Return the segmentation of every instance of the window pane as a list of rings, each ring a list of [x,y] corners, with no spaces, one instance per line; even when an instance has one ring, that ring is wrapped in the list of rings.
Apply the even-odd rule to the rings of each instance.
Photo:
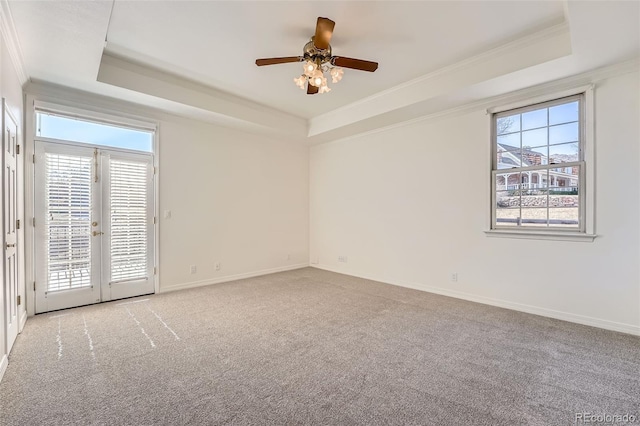
[[[572,102],[552,107],[549,108],[549,125],[565,123],[579,120],[579,102],[577,101]]]
[[[497,136],[497,144],[507,150],[518,149],[520,148],[520,133],[514,133],[506,135]]]
[[[579,169],[578,165],[570,168],[563,168],[553,169],[549,171],[550,176],[550,180],[549,184],[550,194],[571,195],[577,194],[579,189]]]
[[[547,128],[532,130],[522,132],[522,146],[527,147],[547,145]]]
[[[520,189],[521,178],[520,173],[507,173],[503,174],[496,174],[496,190],[499,191],[501,190],[516,191]]]
[[[549,208],[549,222],[551,227],[572,228],[579,228],[579,207],[572,207],[570,208]]]
[[[522,154],[524,166],[543,165],[547,165],[547,158],[546,154],[547,148],[546,146],[544,147],[538,147],[531,149],[523,149]]]
[[[522,206],[531,208],[538,207],[546,207],[547,205],[548,190],[544,188],[531,188],[520,191],[522,192]]]
[[[508,169],[522,166],[521,155],[521,151],[511,151],[499,150],[497,153],[497,161],[498,169]]]
[[[553,145],[549,146],[549,156],[552,163],[558,163],[579,161],[579,143],[572,143],[557,145]]]
[[[522,215],[521,222],[521,226],[534,226],[538,227],[542,226],[547,227],[547,208],[524,208],[523,206],[521,214]]]
[[[579,126],[577,122],[571,123],[555,126],[549,128],[549,144],[556,144],[566,142],[573,142],[579,140]]]
[[[546,189],[548,185],[547,184],[546,175],[545,171],[538,171],[534,172],[529,172],[523,173],[521,189],[523,190],[534,191],[541,189]]]
[[[518,226],[520,213],[520,204],[519,191],[498,191],[496,194],[496,221],[498,226]]]
[[[37,119],[38,125],[37,136],[112,147],[151,152],[153,148],[153,133],[151,132],[131,129],[76,119],[41,113],[37,113]]]
[[[561,174],[550,171],[550,177],[552,186],[549,189],[549,213],[550,227],[571,228],[577,228],[580,226],[579,219],[580,210],[579,201],[579,166],[571,167],[573,174],[569,174],[563,173]]]
[[[547,126],[547,108],[532,111],[522,114],[522,129],[525,130],[536,128],[545,127]]]
[[[498,118],[496,121],[496,129],[497,135],[500,135],[513,132],[518,132],[520,129],[520,115],[516,114],[511,116]]]
[[[546,157],[548,153],[548,147],[546,144],[545,146],[535,147],[528,148],[528,150],[532,151]]]

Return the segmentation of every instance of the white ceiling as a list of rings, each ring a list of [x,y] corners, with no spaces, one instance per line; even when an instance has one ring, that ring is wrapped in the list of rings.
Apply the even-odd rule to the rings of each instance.
[[[575,73],[638,55],[640,47],[638,2],[491,1],[397,1],[375,2],[353,1],[253,1],[97,1],[8,1],[28,77],[34,79],[155,106],[167,100],[190,105],[189,99],[172,99],[160,90],[146,91],[132,83],[120,84],[114,78],[97,80],[104,53],[198,83],[211,98],[222,97],[241,106],[216,111],[215,101],[191,106],[249,121],[248,114],[232,113],[240,108],[259,110],[274,109],[290,115],[293,121],[309,119],[309,124],[345,110],[412,84],[471,57],[487,55],[499,48],[564,24],[570,44],[566,51],[538,59],[542,63],[569,56],[567,70]],[[308,96],[293,84],[293,78],[300,74],[300,63],[256,67],[255,58],[298,55],[312,34],[317,16],[329,17],[336,22],[332,44],[334,54],[380,62],[375,74],[346,69],[344,79],[328,94]],[[521,58],[520,70],[534,65]],[[515,71],[507,68],[488,78]],[[480,83],[466,79],[464,84]]]

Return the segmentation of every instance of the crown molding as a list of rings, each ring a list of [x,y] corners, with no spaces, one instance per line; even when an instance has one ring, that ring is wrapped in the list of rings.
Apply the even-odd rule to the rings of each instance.
[[[455,63],[337,109],[310,119],[308,136],[312,137],[383,114],[445,95],[450,92],[557,59],[572,55],[569,26],[565,20],[563,22],[519,38],[479,54]]]
[[[214,115],[220,120],[231,121],[238,125],[262,132],[281,134],[304,138],[307,133],[307,120],[302,118],[291,115],[185,78],[117,56],[104,52],[101,61],[97,77],[97,81],[117,87],[133,91],[175,104],[184,106],[201,114]]]
[[[404,89],[410,89],[421,83],[431,81],[441,76],[445,76],[457,71],[471,69],[475,66],[486,62],[497,57],[501,58],[506,54],[543,42],[556,39],[559,36],[566,36],[569,31],[569,27],[566,21],[528,35],[511,41],[481,53],[423,75],[372,95],[336,109],[329,113],[340,112],[346,109],[357,107],[370,102],[375,99],[384,97]]]
[[[500,95],[464,103],[435,112],[377,127],[372,129],[327,140],[320,138],[311,138],[310,146],[318,146],[344,142],[381,133],[399,128],[452,116],[462,115],[476,111],[484,110],[486,114],[490,114],[490,109],[499,105],[505,105],[532,99],[552,93],[556,93],[582,86],[588,86],[597,87],[597,83],[606,79],[634,72],[640,72],[640,57],[634,57],[617,63],[585,72]],[[376,121],[381,122],[379,116]]]
[[[29,77],[26,71],[18,38],[11,12],[8,0],[0,0],[0,32],[5,41],[10,58],[16,72],[21,85],[23,85],[29,81]]]
[[[164,121],[169,121],[189,126],[193,125],[193,121],[215,125],[220,127],[232,129],[246,134],[263,136],[269,140],[299,144],[304,143],[304,138],[281,134],[263,127],[192,107],[164,100],[154,102],[125,100],[115,94],[103,94],[85,91],[36,79],[32,79],[24,85],[24,93],[34,101],[51,103],[66,108],[79,108],[85,111],[122,117],[126,119],[133,119],[141,121],[158,123]]]

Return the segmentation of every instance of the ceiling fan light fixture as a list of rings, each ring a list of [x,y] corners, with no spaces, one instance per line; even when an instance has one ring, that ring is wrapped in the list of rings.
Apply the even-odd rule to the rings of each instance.
[[[335,67],[331,69],[330,74],[332,77],[332,82],[335,83],[339,82],[342,79],[344,72],[343,68]]]
[[[307,78],[304,74],[297,78],[295,78],[293,79],[297,87],[298,87],[303,90],[305,89],[305,83],[307,82]]]
[[[305,76],[312,77],[314,73],[317,69],[317,65],[314,62],[310,61],[306,61],[303,66]]]
[[[316,87],[320,87],[323,85],[323,81],[326,85],[326,78],[325,78],[321,69],[316,69],[312,75],[309,79],[309,83],[314,86]]]
[[[261,66],[297,62],[302,62],[303,74],[299,77],[293,79],[296,86],[302,89],[306,87],[308,96],[318,93],[327,93],[331,90],[327,85],[327,78],[330,74],[333,83],[341,82],[344,72],[343,67],[363,71],[373,72],[379,67],[377,62],[368,61],[340,56],[333,56],[332,49],[330,44],[335,24],[332,20],[322,17],[318,17],[315,33],[308,42],[304,45],[302,55],[298,56],[280,57],[257,59],[255,62],[257,66]]]
[[[309,82],[310,84],[316,87],[321,87],[322,85],[322,81],[323,81],[322,77],[314,77],[309,80]]]

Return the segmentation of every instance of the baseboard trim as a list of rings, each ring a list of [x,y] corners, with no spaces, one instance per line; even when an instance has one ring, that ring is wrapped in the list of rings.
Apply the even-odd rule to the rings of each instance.
[[[199,287],[232,281],[275,273],[299,269],[304,268],[309,266],[309,263],[299,263],[301,264],[290,265],[245,273],[225,276],[223,277],[198,281],[183,283],[166,287],[160,287],[159,293],[163,293]]]
[[[26,310],[24,310],[20,319],[19,324],[18,332],[21,333],[26,323],[28,315],[27,314]]]
[[[1,383],[4,374],[8,366],[8,359],[7,355],[3,355],[2,358],[2,360],[0,362],[0,381]]]
[[[385,283],[441,295],[508,309],[542,316],[566,321],[623,333],[640,336],[640,326],[622,323],[591,317],[560,311],[514,302],[482,296],[476,295],[469,293],[445,289],[408,281],[400,280],[381,279],[367,274],[348,272],[330,266],[319,264],[311,264],[310,266],[315,268]]]

